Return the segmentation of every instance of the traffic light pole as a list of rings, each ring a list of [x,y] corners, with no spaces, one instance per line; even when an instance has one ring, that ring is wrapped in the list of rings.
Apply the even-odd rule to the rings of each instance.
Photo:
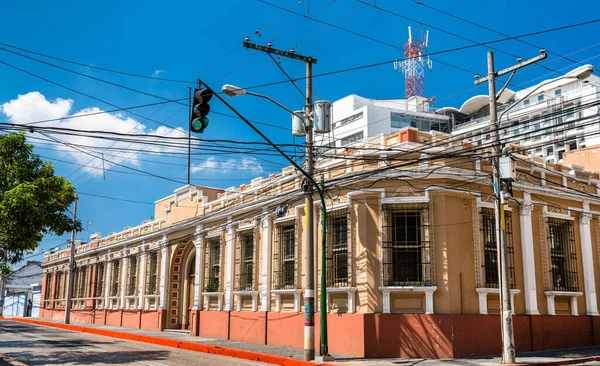
[[[188,151],[187,172],[187,184],[190,185],[191,183],[191,123],[188,123]],[[188,100],[189,108],[189,121],[191,121],[192,113],[192,88],[188,86],[189,92],[189,102]]]
[[[67,286],[66,304],[65,313],[64,324],[70,324],[70,314],[72,301],[73,289],[73,280],[75,265],[75,238],[76,232],[74,228],[71,235],[71,246],[69,262],[69,268]],[[74,200],[73,220],[76,221],[77,217],[77,207],[78,197],[76,193]]]
[[[506,242],[506,238],[504,205],[501,186],[502,182],[502,178],[499,173],[500,165],[500,157],[502,150],[499,131],[500,124],[497,118],[497,101],[495,81],[496,77],[503,75],[545,58],[546,54],[543,51],[541,55],[500,71],[496,72],[494,66],[494,62],[493,51],[488,52],[488,74],[486,77],[477,79],[474,84],[479,84],[487,81],[489,89],[490,120],[494,131],[494,135],[493,180],[494,197],[496,201],[495,208],[495,221],[497,244],[497,252],[500,305],[502,348],[502,352],[501,363],[508,364],[514,364],[515,360],[514,331],[512,317],[512,305],[510,299],[510,281],[508,269],[508,252]]]

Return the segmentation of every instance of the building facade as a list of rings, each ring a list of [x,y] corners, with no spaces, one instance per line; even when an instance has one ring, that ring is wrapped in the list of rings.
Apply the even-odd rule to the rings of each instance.
[[[369,357],[416,357],[441,358],[496,354],[500,348],[499,300],[494,219],[488,150],[479,151],[477,146],[439,132],[425,133],[409,127],[392,134],[373,137],[318,162],[315,170],[324,177],[327,195],[326,298],[330,353]],[[186,185],[155,204],[155,219],[107,236],[94,235],[88,243],[77,246],[72,320],[146,329],[188,329],[192,335],[302,348],[304,316],[302,280],[308,234],[301,176],[290,166],[279,173],[224,190]],[[597,295],[600,291],[600,175],[516,153],[517,179],[513,184],[513,197],[506,206],[510,277],[517,352],[600,344],[600,322]],[[45,254],[42,293],[44,318],[63,319],[69,249]],[[321,261],[316,257],[317,285],[319,289]],[[315,203],[315,221],[320,222],[320,204]],[[324,314],[316,313],[316,335],[320,318]],[[320,225],[316,225],[314,235],[320,235]],[[315,243],[315,253],[320,253],[320,243]]]
[[[592,74],[593,68],[590,64],[572,70],[561,77],[545,80],[533,86],[515,92],[507,89],[498,98],[498,117],[500,121],[500,137],[503,142],[517,144],[527,148],[529,153],[536,157],[541,157],[550,162],[562,163],[564,153],[600,143],[598,114],[600,78]],[[494,137],[494,128],[490,123],[488,95],[477,95],[464,102],[460,109],[448,107],[436,111],[436,113],[453,116],[454,121],[452,133],[456,136],[473,142],[478,145],[490,145]]]
[[[412,127],[425,132],[436,131],[449,133],[451,129],[453,116],[434,113],[429,100],[422,97],[415,96],[405,99],[396,99],[378,100],[366,98],[352,94],[334,102],[332,106],[332,124],[330,133],[315,135],[315,145],[322,148],[331,147],[346,147],[355,144],[363,144],[369,139],[375,136],[391,134],[407,127]]]
[[[38,261],[27,261],[23,266],[7,275],[0,283],[0,315],[7,316],[30,317],[38,318],[40,312],[41,304],[42,263]]]

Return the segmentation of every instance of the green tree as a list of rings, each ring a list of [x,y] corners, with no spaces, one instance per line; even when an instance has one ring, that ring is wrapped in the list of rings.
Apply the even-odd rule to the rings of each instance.
[[[75,188],[63,177],[55,176],[52,163],[43,161],[38,155],[33,152],[33,145],[27,143],[25,133],[0,134],[0,275],[9,271],[9,266],[23,260],[25,254],[35,250],[45,234],[52,233],[59,235],[73,230],[81,231],[82,227],[80,221],[74,221],[68,214],[68,209],[75,197]]]

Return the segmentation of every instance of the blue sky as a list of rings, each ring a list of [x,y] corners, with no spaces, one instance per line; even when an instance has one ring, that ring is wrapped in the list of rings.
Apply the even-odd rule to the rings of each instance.
[[[430,31],[429,52],[436,52],[472,44],[442,30],[479,42],[498,39],[502,36],[440,13],[409,0],[376,0],[377,6],[414,20],[407,21],[355,0],[269,0],[280,6],[304,14],[311,13],[316,18],[398,47],[377,43],[284,11],[255,0],[192,1],[166,2],[151,0],[142,2],[105,1],[92,4],[79,1],[37,2],[34,12],[30,3],[14,1],[3,4],[0,42],[90,65],[150,76],[193,81],[199,76],[216,89],[226,83],[247,87],[283,80],[284,76],[267,55],[242,48],[241,43],[247,35],[257,44],[273,41],[274,47],[285,49],[295,48],[297,53],[318,58],[315,74],[402,58],[401,48],[407,39],[407,26],[412,26],[413,36],[418,37],[421,22]],[[594,19],[599,7],[596,1],[578,1],[576,6],[557,1],[456,1],[423,0],[425,4],[512,36]],[[21,122],[115,108],[109,105],[0,64],[0,105],[4,106],[0,118],[5,121]],[[58,174],[68,177],[80,192],[151,203],[170,194],[180,184],[155,178],[119,173],[123,168],[108,167],[105,180],[100,169],[82,168],[72,163],[85,164],[92,158],[81,153],[58,151],[49,145],[38,145],[37,152],[54,163]],[[472,95],[486,93],[486,86],[473,87],[474,73],[486,74],[486,46],[433,56],[433,70],[426,73],[426,96],[436,96],[436,107],[459,106]],[[352,93],[371,98],[404,98],[404,78],[390,64],[315,78],[314,89],[318,98],[333,101]],[[229,187],[281,169],[285,164],[282,157],[232,154],[215,156],[208,153],[194,157],[193,183],[219,187]],[[32,61],[0,50],[0,60],[114,105],[125,107],[157,102],[161,99],[116,87]],[[569,55],[572,60],[597,65],[600,46],[595,36],[600,30],[600,22],[591,25],[529,37],[524,40],[550,51],[547,67],[556,70],[573,68],[577,65],[556,55]],[[89,230],[79,234],[77,238],[85,239],[93,232],[119,231],[126,226],[134,226],[153,215],[153,205],[100,198],[81,194],[78,215]],[[292,143],[289,115],[266,101],[247,96],[229,101],[250,119],[284,127],[260,126],[262,130],[277,143]],[[167,98],[187,97],[188,85],[126,76],[45,59],[52,63],[89,75]],[[67,127],[127,132],[135,127],[139,132],[160,134],[166,130],[156,123],[127,113],[98,118],[71,119]],[[144,171],[186,181],[186,159],[163,154],[131,155],[128,164]],[[210,125],[201,138],[258,141],[259,137],[240,121],[210,113]],[[187,128],[187,108],[174,104],[137,109],[136,113],[160,121],[173,128]],[[527,59],[538,54],[538,48],[510,40],[493,46],[510,55],[495,51],[497,69],[512,65],[517,55]],[[289,83],[253,89],[271,96],[292,109],[301,109],[303,104],[301,95]],[[533,65],[518,72],[511,84],[512,89],[533,84],[541,77],[555,77],[561,74]],[[283,58],[281,65],[293,77],[304,76],[304,63]],[[42,250],[63,243],[64,238],[49,237],[42,242]],[[231,113],[214,98],[211,104],[213,111]]]

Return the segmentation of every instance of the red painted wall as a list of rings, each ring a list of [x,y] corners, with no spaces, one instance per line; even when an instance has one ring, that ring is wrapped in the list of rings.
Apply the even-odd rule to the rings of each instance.
[[[588,316],[540,316],[542,320],[542,329],[543,345],[544,349],[569,348],[574,347],[589,346],[594,344],[592,322]],[[595,330],[600,332],[600,329]]]
[[[221,311],[201,311],[199,319],[200,323],[200,336],[216,338],[223,339],[229,339],[229,312]]]
[[[281,312],[283,313],[269,312],[267,315],[267,344],[271,345],[298,348],[303,348],[303,324],[304,319],[303,314],[299,313]]]
[[[366,314],[337,314],[331,313],[327,315],[328,341],[329,352],[360,357],[365,357],[365,343],[364,339],[365,319]],[[320,350],[320,314],[315,314],[315,350]],[[300,344],[301,349],[304,344]]]
[[[106,315],[106,324],[108,325],[117,326],[121,326],[121,322],[122,310],[107,310]]]
[[[123,327],[139,329],[140,325],[140,312],[136,311],[123,311],[122,318],[122,325]]]
[[[159,312],[155,311],[142,311],[141,314],[141,327],[142,329],[153,330],[159,330],[160,326]]]
[[[266,344],[267,320],[267,312],[235,312],[231,312],[229,317],[230,327],[230,339],[233,340],[253,343],[262,344]],[[201,315],[205,313],[206,312],[202,312]]]

